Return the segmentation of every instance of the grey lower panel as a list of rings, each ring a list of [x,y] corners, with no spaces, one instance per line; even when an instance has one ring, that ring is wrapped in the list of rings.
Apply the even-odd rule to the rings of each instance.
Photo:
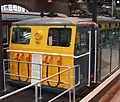
[[[76,59],[74,59],[75,66],[76,65],[80,65],[80,87],[82,84],[87,85],[88,81],[88,75],[89,61],[89,55],[86,55],[86,56]],[[76,85],[78,82],[79,77],[78,79],[79,74],[78,76],[79,72],[79,70],[77,67],[75,70],[76,79],[75,80]]]

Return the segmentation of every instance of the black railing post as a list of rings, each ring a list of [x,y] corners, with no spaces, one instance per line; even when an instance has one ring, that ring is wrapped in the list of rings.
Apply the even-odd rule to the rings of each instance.
[[[92,0],[92,21],[97,22],[97,0]]]
[[[95,75],[95,70],[94,66],[95,60],[95,30],[94,26],[92,30],[91,41],[91,63],[92,61],[91,66],[91,74]],[[97,0],[92,0],[92,20],[93,22],[97,22]],[[96,79],[94,78],[98,76],[93,76],[95,77],[93,78],[92,81],[96,82]]]
[[[3,67],[3,47],[2,34],[2,20],[1,7],[1,3],[0,6],[0,91],[1,93],[4,89],[4,80]]]

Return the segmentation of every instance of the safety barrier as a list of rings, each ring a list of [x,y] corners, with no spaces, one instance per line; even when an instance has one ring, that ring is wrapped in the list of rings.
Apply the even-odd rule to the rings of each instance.
[[[73,91],[73,102],[75,102],[75,87],[79,85],[80,83],[80,66],[78,65],[72,67],[66,66],[61,66],[49,64],[41,64],[24,61],[13,60],[9,59],[5,59],[3,60],[3,64],[4,68],[3,66],[4,72],[4,81],[5,79],[5,75],[15,76],[19,77],[24,78],[34,79],[35,81],[35,82],[30,84],[30,85],[24,87],[12,92],[0,97],[0,101],[1,100],[17,93],[27,89],[33,86],[35,86],[35,102],[38,102],[38,85],[39,87],[40,94],[39,99],[42,99],[41,90],[42,84],[44,81],[48,81],[57,82],[54,80],[49,80],[49,79],[54,77],[63,73],[68,72],[68,82],[63,82],[61,83],[67,84],[69,88],[67,89],[63,92],[58,95],[47,102],[51,102],[57,99],[66,93],[69,92],[69,102],[72,102],[72,96],[71,92]],[[9,70],[5,71],[5,64],[6,60],[8,62],[13,62],[26,63],[33,64],[41,66],[49,66],[56,67],[56,66],[58,67],[65,68],[65,69],[57,73],[51,75],[45,78],[42,78],[42,67],[38,67],[40,68],[40,78],[33,77],[29,77],[20,75],[12,74],[14,73],[9,73]],[[79,80],[77,84],[75,84],[75,68],[79,68],[79,72],[78,79]],[[74,73],[73,76],[73,80],[74,80],[73,84],[74,84],[72,88],[70,85],[70,78],[71,80],[70,71],[72,69]],[[6,91],[6,80],[4,84],[5,89]]]
[[[42,52],[26,51],[22,50],[7,50],[7,52],[12,52],[17,53],[15,52],[20,53],[22,52],[23,53],[35,54],[44,55],[51,55],[58,56],[71,57],[76,59],[81,58],[87,55],[89,56],[89,61],[88,65],[89,63],[88,67],[89,65],[88,70],[88,82],[87,86],[90,86],[90,78],[91,80],[90,74],[90,70],[91,64],[90,66],[91,61],[90,63],[91,59],[91,39],[90,41],[91,37],[91,32],[88,32],[90,37],[89,40],[89,51],[84,54],[83,54],[76,56],[69,54],[64,54],[56,53]],[[95,69],[94,76],[94,83],[96,83],[96,60],[95,62],[95,66],[94,64],[95,68],[94,71]],[[95,33],[97,33],[96,31]],[[96,47],[96,49],[97,49],[97,48]],[[95,56],[95,58],[96,58],[96,57]]]

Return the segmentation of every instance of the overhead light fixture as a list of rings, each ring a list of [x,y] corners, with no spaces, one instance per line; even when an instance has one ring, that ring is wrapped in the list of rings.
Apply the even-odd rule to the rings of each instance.
[[[48,3],[52,3],[53,1],[52,0],[48,0]]]
[[[120,2],[119,0],[117,0],[117,4],[119,4]]]

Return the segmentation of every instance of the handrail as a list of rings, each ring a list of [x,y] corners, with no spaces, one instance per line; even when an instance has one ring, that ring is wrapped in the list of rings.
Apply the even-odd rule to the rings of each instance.
[[[8,59],[3,59],[3,61],[16,62],[25,63],[38,65],[47,66],[48,65],[54,67],[58,67],[65,68],[70,66],[64,66],[51,64],[43,64],[31,62],[25,61],[21,61]]]
[[[41,54],[41,55],[45,54],[58,56],[59,55],[63,56],[76,58],[76,59],[90,54],[90,52],[85,52],[87,53],[77,56],[76,56],[69,54],[63,54],[57,53],[53,53],[39,52],[28,51],[18,50],[5,50],[8,52],[19,52],[20,54],[20,52],[34,54]]]
[[[31,84],[22,88],[19,89],[7,94],[0,97],[0,100],[4,100],[3,99],[15,94],[29,88],[35,85],[36,84],[38,83],[33,83],[35,84]]]
[[[37,84],[41,83],[45,81],[58,75],[71,70],[72,69],[74,68],[70,68],[68,69],[67,69],[55,74],[48,77],[40,80],[40,81],[33,84],[31,84],[27,86],[12,92],[6,95],[0,97],[0,101],[1,100],[14,94],[29,88]]]
[[[39,54],[43,55],[43,54],[56,55],[56,56],[59,55],[63,56],[74,57],[74,56],[69,54],[65,54],[53,53],[41,52],[37,52],[29,51],[17,50],[5,50],[8,52],[20,52],[33,54]]]
[[[57,65],[51,64],[41,64],[30,62],[24,61],[20,61],[7,59],[3,59],[3,62],[8,61],[11,62],[17,62],[26,63],[38,65],[43,66],[47,66],[48,65],[54,67],[67,68],[74,68],[79,67],[79,71],[77,72],[79,72],[78,77],[78,81],[79,79],[78,83],[81,83],[79,82],[80,80],[80,65],[76,65],[72,67],[66,66]],[[37,80],[41,80],[41,78],[31,77],[20,75],[13,74],[7,73],[7,72],[6,70],[4,74],[7,75],[18,76],[24,78],[34,79]],[[55,82],[56,81],[50,80],[47,81]],[[67,84],[68,84],[70,83],[64,82],[62,83]],[[5,63],[3,63],[3,64],[4,64]],[[64,70],[63,69],[63,71],[64,71]],[[61,72],[61,74],[62,74],[62,73]]]
[[[67,72],[69,73],[68,75],[69,79],[69,82],[63,83],[69,85],[69,89],[66,90],[62,93],[50,100],[49,102],[51,102],[56,99],[60,97],[62,95],[69,91],[70,94],[69,95],[70,99],[69,97],[70,101],[68,102],[71,102],[71,91],[73,88],[74,92],[75,92],[75,86],[79,85],[80,83],[80,79],[76,85],[75,84],[74,82],[73,87],[70,87],[70,74],[70,70],[73,69],[74,71],[74,76],[73,74],[74,77],[73,77],[75,81],[75,69],[77,67],[79,67],[79,74],[80,74],[80,67],[81,66],[77,65],[72,67],[66,66],[67,69],[61,70],[63,71],[54,74],[48,77],[43,79],[41,78],[34,78],[35,80],[40,80],[36,82],[22,88],[14,91],[5,95],[0,97],[0,101],[1,100],[12,95],[22,91],[29,88],[33,86],[35,86],[35,102],[38,102],[38,92],[37,94],[38,87],[37,89],[39,83],[40,85],[40,90],[41,92],[41,83],[47,80],[48,82],[49,80],[49,79],[61,74]],[[5,69],[4,72],[5,70],[4,74],[18,76],[25,77],[27,76],[25,76],[12,74],[6,73]],[[3,61],[3,65],[5,61],[13,61],[13,60],[7,59],[9,60],[5,59]],[[29,63],[31,62],[19,61],[22,63]],[[34,79],[32,78],[34,77],[28,77],[26,78],[29,78]],[[55,65],[49,65],[52,66],[57,66]],[[42,64],[37,64],[41,66]],[[41,97],[41,93],[40,92],[40,97]],[[73,95],[74,98],[75,94],[74,96],[75,93]],[[77,76],[81,77],[80,76],[80,75]],[[14,60],[14,62],[15,61],[17,60]],[[38,63],[33,63],[36,64]],[[45,64],[48,65],[50,64]],[[39,68],[42,69],[41,67]],[[31,64],[33,64],[32,62]],[[65,68],[65,66],[63,67]]]
[[[80,66],[78,65],[72,66],[74,67],[65,66],[61,66],[50,64],[41,64],[35,63],[24,61],[20,61],[7,59],[3,59],[3,61],[9,61],[16,62],[27,63],[34,64],[42,66],[42,65],[47,66],[48,65],[54,67],[55,67],[67,68],[66,71],[65,70],[64,70],[60,72],[59,71],[60,74],[64,73],[64,71],[66,72],[67,71],[71,69],[69,68],[74,68],[79,67],[79,72],[78,79],[80,82]],[[5,73],[6,75],[19,76],[24,78],[28,78],[38,80],[40,80],[40,78],[31,77],[20,75],[13,74]],[[66,84],[68,84],[67,81]],[[50,81],[52,81],[51,79]],[[56,74],[57,74],[57,73],[56,72]],[[54,73],[54,75],[55,75],[55,74]],[[78,81],[78,83],[79,83],[79,82]]]
[[[97,79],[96,81],[97,77],[96,79],[97,67],[97,31],[95,31],[95,55],[94,68],[94,83],[96,83]]]

